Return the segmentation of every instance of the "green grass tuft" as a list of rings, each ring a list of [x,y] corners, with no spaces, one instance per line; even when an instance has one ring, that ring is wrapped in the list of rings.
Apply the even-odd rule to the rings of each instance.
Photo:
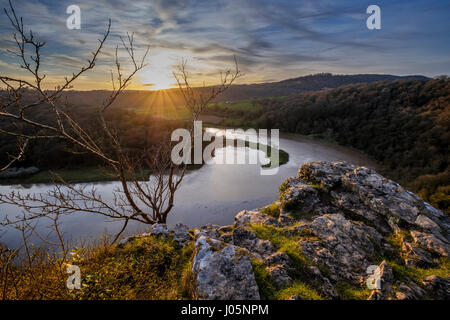
[[[275,202],[261,209],[261,212],[265,214],[269,215],[275,218],[278,218],[280,214],[280,207],[279,203]]]
[[[324,298],[315,290],[311,288],[311,287],[304,283],[299,281],[295,281],[294,284],[286,288],[279,291],[275,294],[276,299],[281,300],[287,300],[293,295],[297,295],[301,297],[302,299],[307,300],[324,300]]]
[[[370,295],[370,291],[369,289],[365,287],[361,288],[356,287],[350,284],[344,282],[340,282],[335,285],[336,289],[340,298],[344,300],[367,300],[367,299]]]

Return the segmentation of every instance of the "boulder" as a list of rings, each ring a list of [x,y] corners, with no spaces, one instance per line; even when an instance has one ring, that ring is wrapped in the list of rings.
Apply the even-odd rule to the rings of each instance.
[[[301,214],[307,215],[313,212],[314,206],[320,202],[318,195],[318,191],[313,187],[304,181],[300,179],[294,178],[290,178],[285,181],[287,185],[287,189],[282,192],[280,199],[282,208],[289,210],[295,208]]]
[[[270,241],[262,239],[257,238],[255,234],[251,231],[240,227],[236,227],[233,231],[233,244],[240,247],[244,248],[250,251],[252,255],[256,256],[257,258],[262,259],[269,256],[275,252],[276,250]]]
[[[436,235],[429,233],[421,232],[416,230],[412,230],[411,235],[416,243],[428,249],[429,250],[444,256],[450,256],[450,245],[445,239],[436,237]]]
[[[229,244],[204,236],[200,236],[195,243],[195,248],[196,252],[194,258],[193,269],[196,298],[200,299],[215,300],[223,299],[226,300],[256,300],[260,299],[259,293],[248,252],[236,246]]]
[[[329,194],[332,205],[356,216],[360,216],[373,224],[380,232],[385,233],[392,231],[389,224],[391,217],[396,218],[397,224],[415,225],[428,228],[434,232],[439,232],[443,229],[447,235],[450,230],[450,219],[445,213],[434,208],[414,194],[406,190],[394,181],[387,179],[367,167],[358,167],[342,162],[311,162],[302,166],[299,171],[298,178],[309,184],[317,184],[323,187],[323,191]]]
[[[220,226],[212,224],[207,224],[196,229],[194,232],[195,239],[197,239],[202,236],[206,236],[214,239],[218,239],[220,236],[220,232],[217,230],[221,227]]]
[[[412,281],[407,282],[409,283],[399,283],[395,292],[395,296],[397,300],[418,300],[424,298],[426,294],[426,292],[415,283]]]
[[[397,299],[423,299],[428,298],[449,299],[449,280],[434,275],[421,279],[407,275],[417,273],[413,268],[439,268],[443,257],[448,257],[450,253],[450,217],[427,203],[395,182],[385,178],[368,168],[355,166],[342,162],[311,162],[303,165],[299,170],[298,177],[289,178],[283,183],[279,200],[282,208],[278,219],[257,210],[243,210],[236,215],[234,226],[223,227],[208,225],[196,230],[196,254],[194,263],[195,275],[200,299],[258,299],[259,295],[249,257],[263,262],[276,287],[280,289],[299,281],[304,283],[328,299],[340,299],[340,284],[362,290],[367,284],[368,268],[375,266],[381,287],[373,289],[369,297],[374,300]],[[280,229],[280,237],[275,245],[266,239],[260,239],[250,226],[259,224],[274,226]],[[400,277],[384,259],[395,262],[407,269]],[[292,298],[303,298],[294,294]]]
[[[319,239],[319,241],[308,241],[300,240],[299,246],[304,254],[315,264],[323,265],[330,269],[332,274],[336,277],[345,278],[355,282],[359,282],[360,277],[365,275],[366,268],[373,263],[368,260],[375,254],[376,250],[373,243],[380,243],[382,238],[381,236],[374,228],[348,220],[341,214],[332,214],[318,217],[308,226]]]
[[[293,266],[291,260],[287,254],[283,252],[277,252],[272,254],[264,259],[265,264],[269,266],[272,265],[281,265],[285,267],[285,268],[289,268]]]
[[[178,223],[174,226],[173,231],[173,239],[182,246],[183,246],[187,243],[186,242],[190,240],[189,230],[187,226],[181,223]]]
[[[337,292],[334,286],[328,278],[324,276],[318,267],[314,266],[309,266],[308,268],[310,271],[311,280],[314,282],[318,284],[318,289],[322,294],[323,296],[328,298],[331,299],[336,299],[339,297]]]
[[[170,232],[169,231],[166,224],[163,224],[157,223],[152,225],[149,231],[150,234],[156,236],[164,236],[164,237],[168,236]]]
[[[288,274],[284,266],[280,265],[273,265],[275,266],[270,266],[266,267],[266,270],[271,277],[275,285],[279,288],[283,288],[291,284],[292,283],[292,279]]]
[[[423,283],[427,289],[428,290],[430,291],[435,299],[446,300],[450,300],[450,279],[445,279],[439,276],[434,275],[430,275],[430,276],[425,277]]]
[[[248,210],[244,210],[240,212],[235,216],[235,225],[236,227],[241,226],[247,226],[251,224],[264,224],[276,226],[280,226],[280,223],[274,218],[257,210],[253,210],[249,211]]]
[[[434,260],[429,252],[413,244],[403,240],[402,249],[405,259],[404,258],[406,266],[421,267],[427,267],[433,264]]]
[[[392,285],[394,280],[394,277],[392,267],[384,260],[378,267],[376,271],[376,281],[379,281],[379,288],[373,290],[369,296],[369,300],[385,300],[390,299],[393,293]]]

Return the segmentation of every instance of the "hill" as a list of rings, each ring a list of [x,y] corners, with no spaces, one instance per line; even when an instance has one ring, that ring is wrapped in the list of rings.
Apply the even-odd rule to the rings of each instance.
[[[450,205],[449,147],[450,143],[450,79],[445,77],[426,81],[422,80],[398,80],[346,86],[331,90],[306,93],[282,98],[262,99],[253,102],[255,107],[242,110],[215,108],[214,114],[225,117],[223,124],[237,127],[276,128],[282,131],[323,138],[361,150],[379,162],[383,167],[382,172],[389,177],[405,185],[436,206],[447,211]]]
[[[237,85],[233,86],[221,96],[220,100],[229,100],[236,101],[257,98],[263,98],[296,94],[311,91],[316,91],[330,89],[352,84],[363,83],[370,83],[380,81],[390,81],[404,79],[408,79],[427,80],[427,77],[414,75],[410,76],[400,76],[380,74],[366,74],[344,75],[334,75],[330,73],[318,73],[320,74],[309,75],[285,80],[278,82],[265,83],[259,84]]]
[[[390,81],[402,79],[409,79],[428,80],[423,76],[401,76],[377,74],[334,75],[330,73],[321,73],[275,82],[255,84],[241,84],[232,86],[220,96],[216,100],[216,102],[237,101],[259,98],[263,98],[296,94],[304,92],[329,89],[351,84],[362,83],[370,83],[380,81]],[[125,91],[117,100],[114,105],[134,109],[169,109],[173,107],[179,107],[184,105],[184,99],[177,88],[155,91]],[[68,91],[62,96],[73,104],[89,105],[100,104],[105,97],[109,94],[109,91],[103,90],[96,90],[92,91]],[[207,87],[205,88],[196,88],[197,92],[207,91],[211,89]]]

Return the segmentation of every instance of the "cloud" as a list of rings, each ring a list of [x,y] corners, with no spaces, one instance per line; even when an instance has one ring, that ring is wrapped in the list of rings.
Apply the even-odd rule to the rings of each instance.
[[[96,46],[106,27],[108,19],[112,20],[111,34],[99,58],[97,70],[90,73],[92,79],[100,79],[113,66],[115,46],[127,32],[135,34],[137,52],[141,52],[146,44],[151,44],[150,68],[171,68],[183,57],[188,58],[195,68],[197,77],[208,77],[232,63],[235,54],[246,75],[244,81],[262,81],[266,79],[280,79],[302,75],[294,72],[317,72],[338,70],[342,73],[366,70],[382,73],[396,72],[401,73],[450,73],[450,64],[447,58],[450,48],[448,31],[450,22],[445,13],[448,6],[443,0],[428,2],[413,0],[406,3],[381,1],[382,17],[382,29],[378,31],[368,31],[365,25],[367,3],[344,0],[338,2],[329,0],[216,0],[100,0],[96,1],[82,0],[76,1],[82,9],[82,26],[80,30],[69,30],[65,27],[66,9],[70,1],[15,0],[16,11],[24,17],[26,25],[31,27],[48,45],[45,49],[46,63],[51,65],[51,72],[65,74],[70,69],[84,64]],[[11,46],[11,29],[6,19],[0,19],[0,44],[3,49]],[[5,60],[0,66],[0,73],[9,63],[9,57],[0,52],[0,59]],[[122,49],[119,53],[124,69],[131,64],[125,60],[126,54]],[[7,0],[0,0],[0,8],[8,5]],[[143,75],[143,86],[151,82]]]

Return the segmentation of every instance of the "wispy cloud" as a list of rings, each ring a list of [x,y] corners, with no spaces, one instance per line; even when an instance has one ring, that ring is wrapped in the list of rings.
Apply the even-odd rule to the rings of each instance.
[[[231,66],[235,54],[246,76],[240,81],[247,82],[256,82],[300,76],[305,73],[322,72],[353,73],[362,72],[435,75],[450,72],[450,37],[448,31],[450,27],[448,4],[443,0],[413,0],[406,2],[387,0],[377,1],[382,11],[382,29],[374,31],[365,28],[367,1],[293,0],[139,0],[132,1],[120,0],[76,1],[82,11],[82,30],[68,30],[65,25],[67,7],[73,1],[65,0],[13,0],[17,13],[23,16],[25,22],[39,37],[48,42],[45,64],[53,75],[63,75],[85,62],[107,25],[108,19],[112,20],[111,36],[100,58],[98,69],[90,74],[89,80],[98,82],[99,88],[106,85],[113,59],[114,48],[119,41],[119,37],[131,32],[135,34],[138,50],[150,43],[149,68],[139,74],[134,86],[149,87],[161,77],[167,80],[171,75],[173,66],[178,64],[182,58],[186,58],[199,81],[213,82],[215,72]],[[4,14],[0,22],[0,44],[2,49],[10,48],[12,30]],[[10,69],[12,57],[1,50],[0,55],[0,73]],[[0,7],[8,7],[8,0],[0,0]],[[121,51],[120,55],[123,59],[126,53]]]

